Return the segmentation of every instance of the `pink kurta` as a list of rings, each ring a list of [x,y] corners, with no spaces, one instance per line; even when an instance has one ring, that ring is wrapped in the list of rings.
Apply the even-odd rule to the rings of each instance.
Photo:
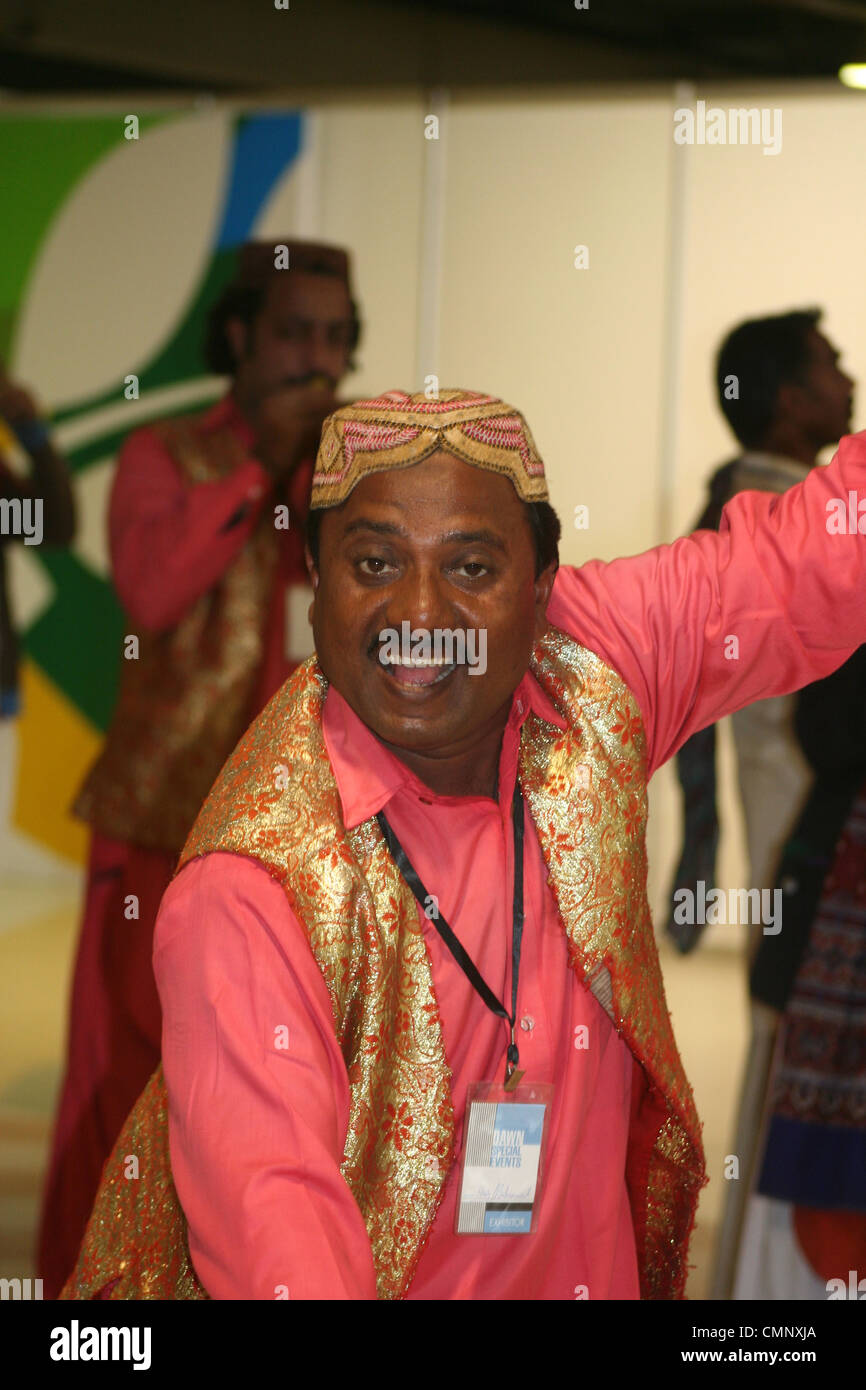
[[[156,928],[155,969],[164,1012],[163,1059],[169,1096],[172,1168],[189,1224],[191,1258],[211,1296],[272,1299],[283,1286],[292,1298],[373,1298],[373,1261],[361,1214],[339,1171],[348,1117],[349,1087],[325,984],[283,890],[253,861],[215,853],[187,865],[166,894]],[[648,776],[694,732],[753,700],[787,692],[830,673],[866,638],[866,606],[852,599],[866,589],[866,545],[858,535],[830,535],[825,502],[866,484],[866,435],[845,440],[834,462],[782,497],[745,492],[728,503],[719,534],[701,532],[638,557],[559,571],[549,610],[549,619],[619,671],[641,708],[647,736]],[[554,1083],[555,1099],[538,1232],[529,1236],[454,1236],[455,1183],[450,1184],[420,1260],[410,1298],[634,1298],[638,1291],[634,1241],[624,1178],[633,1059],[600,1007],[567,965],[564,934],[527,810],[526,917],[518,1005],[521,1063],[532,1081]],[[510,811],[519,729],[529,709],[555,723],[556,715],[530,674],[516,690],[500,760],[499,799],[437,797],[377,741],[332,687],[325,703],[324,732],[348,827],[383,808],[429,891],[493,988],[508,999],[512,855]],[[459,1134],[470,1082],[503,1076],[507,1026],[490,1014],[419,909],[441,1012]]]
[[[154,963],[165,1013],[163,1052],[169,1092],[190,1097],[172,1132],[172,1167],[189,1226],[192,1262],[213,1296],[271,1298],[281,1282],[298,1298],[375,1297],[369,1241],[353,1197],[339,1172],[349,1107],[349,1089],[326,986],[284,893],[257,864],[219,853],[192,863],[179,877],[160,916]],[[572,1298],[581,1283],[597,1298],[635,1298],[638,1293],[636,1258],[624,1174],[632,1060],[604,1012],[567,965],[566,943],[537,838],[526,810],[525,927],[519,979],[518,1039],[527,1081],[556,1082],[542,1218],[535,1235],[490,1237],[452,1235],[457,1183],[450,1183],[409,1293],[416,1298]],[[510,1002],[512,843],[511,807],[520,727],[530,709],[553,722],[560,722],[533,677],[526,677],[518,690],[503,744],[498,798],[437,796],[380,744],[332,687],[325,703],[324,732],[348,828],[383,808],[428,889],[494,992]],[[458,1132],[462,1130],[467,1086],[475,1080],[504,1079],[508,1028],[487,1009],[419,908],[439,1001]],[[231,1155],[201,1183],[203,1147]],[[268,1047],[281,1023],[290,1029],[287,1049]]]

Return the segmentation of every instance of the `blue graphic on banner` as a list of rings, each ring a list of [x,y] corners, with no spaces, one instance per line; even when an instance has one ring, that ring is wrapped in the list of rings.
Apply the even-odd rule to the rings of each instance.
[[[217,248],[237,246],[248,239],[254,220],[279,177],[296,158],[300,150],[303,118],[299,112],[273,112],[244,117],[236,133],[222,225],[216,240]]]

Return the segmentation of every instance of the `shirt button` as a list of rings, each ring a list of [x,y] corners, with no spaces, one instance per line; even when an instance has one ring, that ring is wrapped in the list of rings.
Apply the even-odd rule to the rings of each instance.
[[[516,708],[518,715],[522,716],[524,712],[524,706],[522,700],[518,699],[516,703]]]
[[[523,1031],[531,1032],[535,1026],[535,1022],[532,1016],[526,1015],[520,1019],[520,1026]]]

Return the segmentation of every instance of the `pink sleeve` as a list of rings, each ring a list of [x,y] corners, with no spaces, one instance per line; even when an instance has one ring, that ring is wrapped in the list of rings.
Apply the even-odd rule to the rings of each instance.
[[[109,530],[113,576],[117,592],[128,615],[143,627],[157,632],[174,626],[193,603],[215,584],[250,536],[271,485],[265,469],[252,458],[241,464],[227,479],[190,486],[184,482],[164,445],[152,430],[145,428],[131,435],[120,452],[110,503]]]
[[[290,909],[282,888],[254,861],[230,854],[212,854],[187,865],[165,894],[156,925],[154,965],[163,1011],[163,1063],[169,1100],[169,1134],[173,1179],[188,1222],[190,1253],[203,1285],[215,1299],[374,1299],[377,1293],[371,1248],[360,1210],[340,1171],[349,1113],[349,1079],[336,1039],[329,995],[302,927]]]
[[[735,496],[724,509],[719,533],[702,531],[634,557],[560,570],[548,610],[548,620],[579,640],[617,670],[638,700],[647,734],[650,774],[674,754],[693,732],[756,700],[790,692],[832,673],[866,638],[866,539],[858,533],[831,534],[828,502],[841,498],[847,518],[850,494],[866,486],[866,432],[843,439],[831,465],[814,469],[805,480],[782,495],[746,491]],[[866,514],[859,522],[866,533]]]

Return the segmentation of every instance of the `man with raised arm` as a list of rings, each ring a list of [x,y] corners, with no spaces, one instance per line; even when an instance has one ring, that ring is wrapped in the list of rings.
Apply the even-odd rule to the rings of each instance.
[[[447,390],[434,400],[397,391],[337,411],[324,422],[308,524],[316,653],[273,698],[226,764],[195,825],[156,926],[155,968],[164,1010],[164,1061],[137,1103],[107,1168],[68,1297],[268,1299],[665,1299],[684,1295],[689,1237],[704,1171],[699,1122],[670,1027],[646,894],[646,782],[691,733],[736,708],[827,675],[866,638],[866,612],[848,599],[866,580],[866,542],[839,527],[835,501],[866,487],[866,436],[845,438],[834,462],[782,496],[745,492],[729,502],[718,533],[702,532],[632,558],[557,569],[558,520],[550,508],[541,460],[521,414],[487,394]],[[486,669],[459,658],[485,632]]]

